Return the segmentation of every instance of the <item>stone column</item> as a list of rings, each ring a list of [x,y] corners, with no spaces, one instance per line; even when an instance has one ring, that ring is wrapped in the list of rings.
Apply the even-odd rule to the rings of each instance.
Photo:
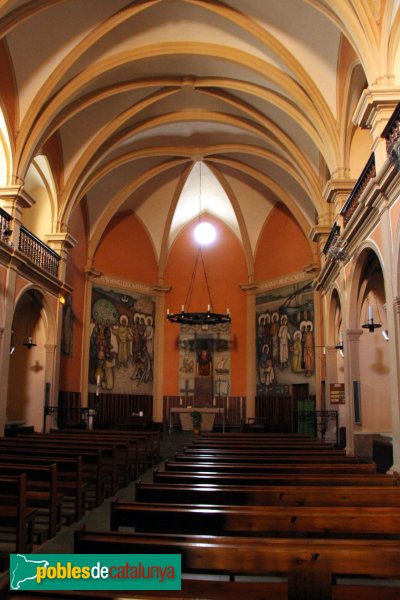
[[[246,330],[247,334],[246,355],[246,380],[247,384],[246,391],[246,418],[255,418],[256,375],[256,306],[255,297],[259,285],[255,283],[241,285],[241,289],[246,292],[247,307],[246,314]]]
[[[0,380],[0,436],[3,435],[6,420],[8,389],[10,353],[11,334],[15,305],[15,295],[17,276],[17,271],[15,265],[11,262],[8,267],[5,287],[4,300],[4,310],[3,321],[0,325],[3,332],[0,339],[0,371],[1,375]]]
[[[362,329],[349,330],[349,329],[345,331],[344,341],[345,369],[345,387],[346,409],[346,450],[347,454],[354,454],[354,449],[354,382],[360,382],[359,339],[363,332]]]
[[[166,320],[165,295],[169,292],[171,288],[166,286],[157,285],[152,290],[158,294],[156,297],[155,332],[154,343],[154,360],[153,399],[153,419],[157,422],[162,422],[163,416],[164,373],[164,339]]]
[[[395,297],[391,303],[387,303],[387,316],[389,336],[390,377],[390,386],[392,415],[393,462],[390,471],[400,473],[400,297]]]
[[[330,406],[330,383],[338,383],[337,362],[337,356],[338,350],[331,346],[326,348],[326,361],[325,384],[326,384],[325,391],[325,409],[328,410],[335,408]]]
[[[66,232],[62,232],[60,233],[54,233],[46,235],[46,239],[48,246],[58,254],[61,258],[59,266],[58,279],[65,282],[67,262],[68,256],[69,251],[77,245],[77,240],[70,234]]]
[[[56,377],[57,369],[57,353],[56,352],[57,348],[57,344],[45,344],[44,348],[46,353],[45,364],[45,386],[48,386],[48,398],[47,395],[47,391],[45,388],[45,400],[44,409],[47,403],[49,406],[57,406],[58,402],[58,377]]]
[[[90,337],[91,309],[92,282],[101,276],[101,272],[97,271],[91,266],[86,266],[85,271],[86,280],[83,319],[83,328],[82,335],[83,343],[82,348],[80,388],[81,392],[81,407],[88,407],[88,388],[89,384],[88,380],[89,366],[89,345],[88,341]]]

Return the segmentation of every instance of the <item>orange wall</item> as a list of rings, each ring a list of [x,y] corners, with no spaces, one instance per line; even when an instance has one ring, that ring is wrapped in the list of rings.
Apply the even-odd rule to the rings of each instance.
[[[213,223],[217,230],[217,240],[211,247],[204,247],[202,251],[214,312],[225,312],[228,307],[232,314],[231,337],[234,343],[231,355],[231,395],[246,395],[246,294],[240,288],[240,284],[247,282],[247,272],[244,256],[238,240],[234,234],[219,221],[209,217],[208,221]],[[173,312],[180,311],[187,294],[190,280],[193,272],[197,250],[197,245],[193,238],[194,223],[185,228],[173,245],[170,254],[165,275],[165,285],[171,285],[172,289],[166,299],[166,305]],[[178,371],[179,351],[177,343],[180,326],[166,322],[165,332],[164,395],[178,395]],[[194,284],[192,300],[190,306],[185,306],[185,309],[205,311],[209,302],[201,261],[199,261]]]
[[[130,212],[118,219],[114,219],[105,233],[94,258],[94,267],[103,273],[146,284],[156,284],[158,280],[158,269],[153,247],[146,231],[140,221]]]
[[[80,385],[82,346],[84,300],[85,288],[85,283],[84,268],[86,264],[86,243],[85,219],[83,203],[81,203],[73,213],[69,225],[69,231],[74,238],[78,240],[78,244],[69,252],[67,265],[66,282],[73,287],[72,298],[72,307],[75,317],[73,328],[73,353],[72,357],[68,357],[61,355],[60,366],[60,390],[65,391],[80,391]]]
[[[279,204],[272,211],[263,231],[257,248],[255,264],[255,280],[259,282],[275,278],[282,275],[301,270],[312,262],[312,254],[309,242],[289,211],[283,205]]]

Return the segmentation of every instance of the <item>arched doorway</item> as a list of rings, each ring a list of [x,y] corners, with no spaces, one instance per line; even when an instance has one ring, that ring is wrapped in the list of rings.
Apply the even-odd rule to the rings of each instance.
[[[45,298],[39,290],[29,289],[20,298],[16,306],[13,319],[10,354],[6,416],[8,424],[22,423],[26,425],[33,425],[36,431],[41,431],[43,427],[44,406],[45,402],[46,389],[46,381],[49,382],[48,371],[48,341],[54,338],[53,327],[48,324],[53,322],[48,317],[48,312],[45,306]]]
[[[363,430],[384,433],[392,432],[392,425],[390,395],[390,383],[389,350],[386,338],[381,334],[387,330],[386,311],[386,303],[383,274],[381,264],[375,252],[369,249],[364,251],[360,257],[362,264],[357,307],[358,311],[358,322],[364,332],[359,341],[360,373],[362,412],[360,419]],[[376,329],[369,329],[364,326],[372,319],[380,327]]]

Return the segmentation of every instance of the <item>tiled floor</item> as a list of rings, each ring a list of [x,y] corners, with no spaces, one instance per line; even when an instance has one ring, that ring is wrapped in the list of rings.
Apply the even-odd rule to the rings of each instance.
[[[74,531],[83,525],[90,529],[101,531],[105,531],[110,529],[110,504],[111,500],[109,497],[102,505],[87,512],[84,518],[68,527],[63,527],[61,531],[53,538],[40,546],[35,547],[35,552],[44,554],[49,553],[53,554],[58,553],[73,553],[73,543]],[[161,455],[163,460],[173,457],[175,453],[179,451],[193,439],[193,434],[179,431],[175,431],[171,433],[164,433],[161,443]],[[133,501],[135,488],[134,481],[130,485],[118,491],[117,497],[129,501]],[[139,477],[144,481],[152,481],[152,473],[153,469],[150,469]]]

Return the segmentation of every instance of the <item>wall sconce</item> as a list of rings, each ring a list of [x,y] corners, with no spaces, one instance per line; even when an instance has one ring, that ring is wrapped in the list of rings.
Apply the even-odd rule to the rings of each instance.
[[[25,346],[30,350],[33,347],[37,345],[34,341],[33,343],[33,339],[32,337],[28,337],[26,341],[22,344]]]
[[[342,333],[340,331],[340,335],[339,344],[335,345],[334,348],[338,350],[339,350],[341,357],[344,358],[344,349]]]
[[[381,333],[382,333],[382,335],[385,340],[385,341],[389,341],[389,335],[388,331],[389,330],[383,329]]]
[[[367,329],[368,329],[370,333],[373,333],[375,329],[379,328],[381,327],[381,323],[375,323],[374,320],[374,315],[373,308],[371,304],[369,304],[368,307],[368,318],[367,322],[362,325],[362,328]],[[378,320],[379,318],[379,310],[378,312]]]

